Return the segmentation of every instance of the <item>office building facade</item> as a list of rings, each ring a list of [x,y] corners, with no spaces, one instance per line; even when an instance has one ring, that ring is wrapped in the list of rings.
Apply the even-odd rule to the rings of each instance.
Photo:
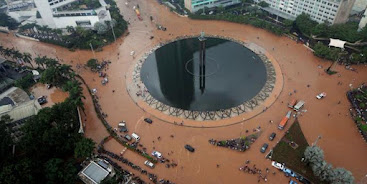
[[[219,6],[224,7],[233,5],[241,3],[241,1],[239,0],[186,0],[184,1],[185,7],[193,13],[198,11],[198,10],[206,8],[210,8],[219,7]]]
[[[346,23],[351,12],[353,6],[356,0],[254,0],[258,3],[263,1],[269,4],[269,7],[263,8],[265,10],[280,17],[287,19],[293,20],[299,15],[303,13],[310,15],[311,19],[317,21],[318,23],[322,23],[326,22],[331,24]]]

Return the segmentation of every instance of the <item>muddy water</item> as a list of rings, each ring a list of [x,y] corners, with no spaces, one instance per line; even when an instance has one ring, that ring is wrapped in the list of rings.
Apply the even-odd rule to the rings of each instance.
[[[350,106],[345,94],[351,84],[355,87],[367,81],[367,69],[364,65],[355,67],[358,73],[347,70],[340,66],[335,67],[339,75],[328,76],[317,66],[328,67],[330,63],[314,57],[312,53],[302,45],[294,42],[284,37],[278,37],[266,31],[249,26],[217,21],[195,21],[179,17],[154,1],[138,1],[144,21],[138,21],[132,9],[133,4],[125,5],[125,1],[117,1],[119,7],[125,18],[131,21],[129,29],[130,35],[124,38],[120,38],[117,42],[104,48],[104,52],[97,52],[95,57],[107,59],[113,61],[108,70],[109,82],[108,86],[102,86],[97,74],[79,68],[77,72],[82,75],[91,88],[97,88],[103,110],[109,115],[107,119],[114,128],[120,120],[126,120],[130,133],[135,132],[141,136],[141,143],[147,147],[150,153],[154,147],[179,165],[175,168],[166,169],[161,163],[152,171],[162,177],[173,180],[177,183],[257,183],[257,176],[239,172],[238,168],[248,159],[259,168],[271,167],[270,162],[258,151],[264,142],[268,142],[272,148],[280,138],[285,131],[277,131],[277,124],[288,110],[286,106],[287,102],[294,98],[305,100],[307,112],[298,118],[309,144],[313,142],[320,134],[323,138],[317,143],[324,150],[326,159],[336,167],[344,167],[352,171],[355,177],[360,181],[366,174],[367,156],[367,147],[358,132],[356,127],[347,112]],[[252,119],[242,123],[222,128],[192,128],[177,126],[160,121],[153,117],[154,122],[151,126],[143,122],[142,118],[151,116],[142,111],[130,98],[126,91],[125,76],[134,59],[130,54],[131,50],[136,52],[136,59],[159,42],[171,39],[181,35],[197,34],[202,30],[209,34],[222,35],[245,41],[256,43],[267,50],[279,63],[283,72],[284,82],[283,90],[278,99],[268,110]],[[66,49],[47,44],[24,40],[0,33],[0,44],[37,54],[60,58],[65,62],[74,66],[84,63],[94,55],[88,51],[82,51],[70,52]],[[207,143],[209,138],[228,139],[244,135],[246,130],[251,130],[260,125],[263,132],[261,137],[252,146],[249,151],[242,153],[215,147]],[[88,93],[84,93],[87,95],[85,124],[86,135],[98,142],[108,134],[95,115],[93,106]],[[289,179],[278,173],[268,177],[268,183],[286,183]],[[150,14],[159,23],[168,28],[166,32],[155,30],[155,24],[149,21]],[[128,152],[126,156],[129,160],[133,160],[142,167],[144,159]],[[123,148],[112,142],[107,142],[109,150],[119,153]],[[187,143],[196,148],[196,153],[189,153],[182,147]],[[322,100],[316,100],[315,95],[323,91],[327,92],[327,97]],[[267,138],[271,132],[277,132],[277,137],[273,142],[269,142]],[[275,124],[270,124],[268,120],[273,120]],[[148,38],[154,36],[153,41]],[[161,140],[156,140],[159,135]],[[342,81],[342,85],[336,84]],[[169,137],[174,134],[174,138]]]

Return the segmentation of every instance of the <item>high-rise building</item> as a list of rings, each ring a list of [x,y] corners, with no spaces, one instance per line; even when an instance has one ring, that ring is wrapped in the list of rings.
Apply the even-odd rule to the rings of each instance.
[[[17,1],[12,1],[8,0],[8,14],[12,17],[19,22],[22,22],[22,24],[31,23],[35,23],[42,26],[47,26],[51,28],[57,28],[62,29],[70,26],[74,27],[79,26],[86,28],[93,28],[94,24],[97,22],[111,21],[111,17],[110,12],[106,9],[107,5],[104,0],[100,0],[86,1],[91,4],[82,4],[77,0],[33,0],[25,1],[20,3]]]
[[[345,23],[347,21],[353,6],[356,0],[255,0],[256,3],[263,1],[269,4],[269,7],[263,8],[265,10],[280,17],[293,20],[299,15],[303,13],[310,15],[311,19],[321,23],[327,22],[331,24]]]
[[[187,8],[191,12],[195,12],[201,9],[207,8],[220,7],[220,6],[224,7],[241,3],[241,1],[239,0],[184,0],[185,8]]]

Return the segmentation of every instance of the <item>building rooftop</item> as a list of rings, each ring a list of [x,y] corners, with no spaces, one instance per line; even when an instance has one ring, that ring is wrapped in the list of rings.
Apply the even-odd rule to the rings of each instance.
[[[30,99],[27,93],[23,90],[19,88],[15,87],[11,87],[11,88],[0,94],[0,100],[4,99],[6,97],[12,100],[13,101],[13,105],[17,105],[16,106],[22,103],[24,103],[30,101]]]
[[[81,171],[81,174],[86,177],[83,181],[86,183],[90,183],[99,184],[102,180],[108,176],[109,172],[99,165],[93,161],[91,161],[90,164]],[[89,181],[85,181],[86,178]]]
[[[37,114],[42,108],[37,101],[38,100],[31,100],[18,106],[13,107],[11,104],[0,106],[0,117],[4,115],[9,115],[13,122],[17,121],[22,120],[29,117]]]

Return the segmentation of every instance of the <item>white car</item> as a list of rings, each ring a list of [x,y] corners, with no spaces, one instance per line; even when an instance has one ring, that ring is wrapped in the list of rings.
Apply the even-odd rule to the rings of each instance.
[[[280,170],[283,170],[284,168],[284,164],[279,163],[274,161],[272,161],[272,166]]]
[[[157,151],[153,151],[152,154],[152,156],[154,156],[160,159],[161,157],[162,159],[162,154],[161,153]]]
[[[155,167],[153,163],[147,160],[144,162],[145,165],[151,168],[154,168]]]
[[[324,92],[321,93],[316,96],[317,99],[321,99],[325,97],[326,97],[326,93]]]

